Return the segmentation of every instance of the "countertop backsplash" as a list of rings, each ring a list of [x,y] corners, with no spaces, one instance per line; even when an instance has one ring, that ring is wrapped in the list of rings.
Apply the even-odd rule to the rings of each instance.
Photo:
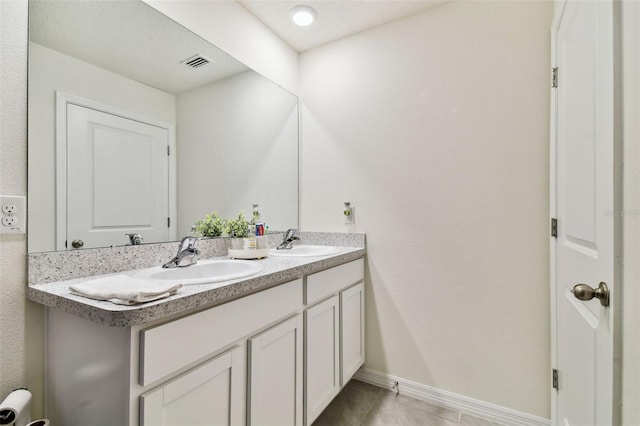
[[[40,284],[114,273],[136,269],[141,269],[161,265],[175,256],[179,242],[162,243],[63,251],[54,252],[32,253],[28,254],[28,284]],[[365,233],[343,233],[299,232],[300,244],[349,247],[365,247]],[[226,256],[229,242],[229,238],[201,239],[197,245],[201,252],[201,259]],[[274,233],[269,235],[269,247],[275,247],[281,242],[283,233]]]

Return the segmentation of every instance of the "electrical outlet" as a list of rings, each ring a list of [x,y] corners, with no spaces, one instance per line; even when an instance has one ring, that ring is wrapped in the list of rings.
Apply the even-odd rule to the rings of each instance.
[[[4,196],[0,195],[0,213],[1,217],[0,224],[0,234],[22,234],[26,233],[26,196]]]
[[[17,218],[14,216],[7,216],[2,218],[2,225],[8,227],[13,227],[17,226],[18,222]]]
[[[13,214],[15,214],[17,208],[15,204],[3,204],[2,207],[2,212],[8,215]]]

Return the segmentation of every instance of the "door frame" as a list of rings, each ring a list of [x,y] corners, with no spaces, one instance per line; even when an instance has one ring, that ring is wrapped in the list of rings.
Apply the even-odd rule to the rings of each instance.
[[[622,253],[622,165],[623,161],[622,148],[622,90],[621,1],[612,0],[613,14],[613,54],[614,94],[613,118],[614,198],[614,208],[611,213],[614,217],[614,272],[615,286],[609,303],[613,311],[613,365],[612,424],[621,424],[622,382],[622,298],[623,292]],[[558,177],[557,150],[558,144],[557,125],[558,99],[557,90],[550,85],[550,141],[549,152],[550,218],[557,218],[557,181]],[[551,331],[551,370],[558,370],[557,355],[558,346],[557,337],[557,314],[556,249],[557,239],[551,235],[549,244],[550,254],[550,309]],[[550,32],[551,70],[558,66],[556,46],[557,41],[556,34],[559,28],[568,0],[554,0],[554,16]],[[552,383],[552,372],[549,372],[551,393],[551,425],[557,425],[557,406],[558,390],[554,389]]]
[[[623,110],[624,115],[623,136],[625,168],[623,180],[624,214],[623,218],[624,248],[625,257],[637,259],[640,255],[640,222],[638,218],[638,208],[640,204],[640,187],[637,177],[640,170],[640,124],[637,119],[640,115],[640,76],[638,72],[640,68],[640,3],[626,1],[622,3],[623,15],[622,20],[623,68],[623,85],[624,89]],[[640,324],[640,314],[637,309],[636,301],[640,299],[640,286],[631,284],[625,290],[625,301],[622,308],[630,308],[622,313],[625,323],[630,325],[623,330],[624,348],[622,358],[633,361],[624,364],[625,380],[622,384],[624,391],[622,396],[623,406],[623,420],[631,424],[640,424],[640,365],[637,361],[640,357],[640,334],[636,324]],[[640,269],[636,263],[628,262],[623,272],[629,283],[640,281]]]
[[[55,147],[55,188],[56,212],[55,221],[56,225],[55,240],[55,250],[67,250],[66,244],[67,236],[67,142],[67,105],[70,104],[98,111],[104,113],[162,128],[167,130],[169,149],[174,155],[168,156],[169,188],[169,217],[173,218],[169,227],[169,235],[175,235],[177,223],[176,189],[177,185],[176,174],[176,146],[175,125],[111,106],[57,90],[55,93],[56,97],[56,124]]]

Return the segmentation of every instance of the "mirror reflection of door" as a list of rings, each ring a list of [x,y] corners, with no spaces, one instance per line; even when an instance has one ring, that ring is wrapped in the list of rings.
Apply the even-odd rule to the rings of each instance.
[[[74,165],[67,168],[67,248],[71,248],[72,241],[81,240],[84,248],[109,246],[115,241],[127,242],[126,233],[139,233],[147,241],[165,241],[169,239],[169,159],[168,155],[169,137],[168,129],[85,107],[67,103],[67,164]]]

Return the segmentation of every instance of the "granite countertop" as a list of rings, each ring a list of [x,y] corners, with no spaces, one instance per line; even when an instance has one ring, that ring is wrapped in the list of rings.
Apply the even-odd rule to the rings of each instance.
[[[52,308],[60,309],[66,312],[94,322],[110,326],[130,326],[147,323],[175,315],[221,304],[307,275],[363,257],[366,252],[364,247],[338,247],[340,251],[335,255],[307,257],[269,257],[255,261],[264,264],[264,270],[252,276],[233,280],[208,284],[184,285],[176,295],[152,302],[130,306],[119,305],[106,301],[99,301],[71,294],[68,286],[97,277],[94,276],[42,283],[30,283],[27,295],[28,299]],[[228,258],[228,256],[218,256],[212,258]],[[117,274],[113,273],[100,276]]]

